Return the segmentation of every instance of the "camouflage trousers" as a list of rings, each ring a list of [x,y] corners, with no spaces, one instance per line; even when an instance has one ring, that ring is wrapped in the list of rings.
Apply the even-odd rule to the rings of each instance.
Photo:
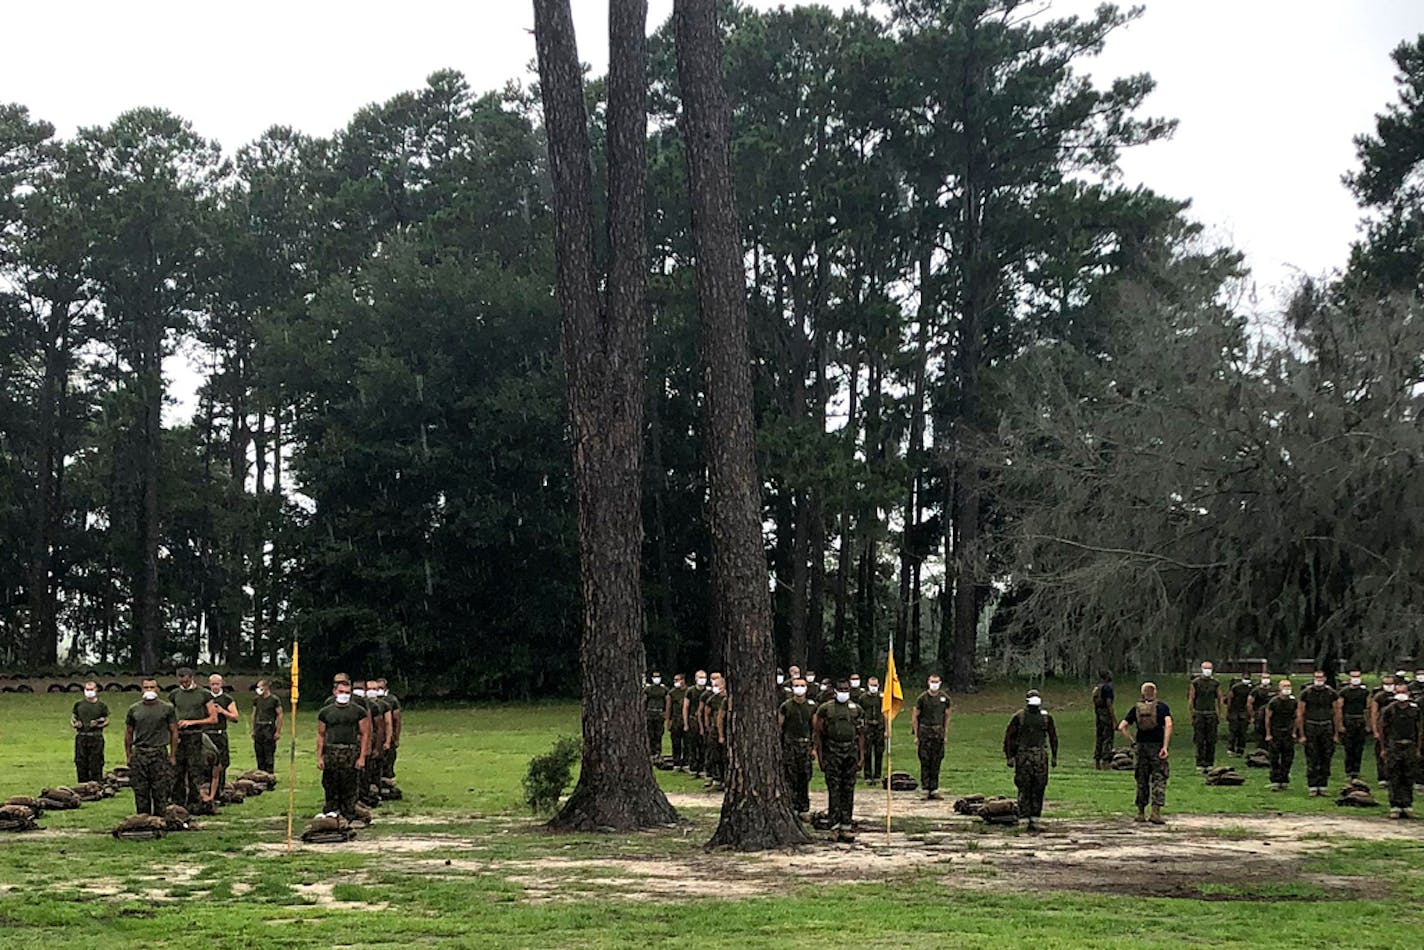
[[[275,773],[275,756],[277,744],[276,723],[256,723],[253,728],[253,743],[256,766],[259,770]]]
[[[867,780],[878,779],[882,777],[883,760],[886,742],[882,723],[871,723],[866,725],[865,740],[864,775]]]
[[[103,733],[78,733],[75,738],[74,762],[76,769],[77,782],[102,781],[104,773],[105,741]]]
[[[662,716],[649,714],[646,718],[649,752],[650,756],[661,756],[662,752],[664,727],[664,720]]]
[[[355,806],[357,802],[359,777],[356,765],[360,749],[354,745],[326,745],[323,752],[324,766],[322,773],[322,785],[325,797],[324,811],[337,813],[349,819],[356,818]]]
[[[826,739],[822,748],[822,767],[828,791],[828,817],[833,828],[849,830],[852,825],[855,786],[859,762],[859,752],[855,742],[834,742]]]
[[[685,747],[685,763],[689,771],[695,773],[702,773],[704,766],[704,748],[703,737],[694,724],[692,728],[686,731],[684,739]]]
[[[1414,791],[1413,784],[1413,776],[1419,767],[1420,759],[1417,745],[1411,740],[1389,742],[1385,754],[1388,761],[1389,802],[1391,808],[1412,808]]]
[[[211,731],[207,733],[208,737],[213,743],[218,752],[218,763],[225,773],[231,764],[230,743],[228,733],[224,731]]]
[[[1270,759],[1270,781],[1276,784],[1287,785],[1290,781],[1290,773],[1293,765],[1296,744],[1291,733],[1273,735],[1268,746]]]
[[[938,791],[940,771],[944,755],[944,735],[921,732],[917,741],[917,751],[921,768],[921,786],[926,793]]]
[[[1330,780],[1331,767],[1335,748],[1335,731],[1333,722],[1312,722],[1306,721],[1305,726],[1306,741],[1304,750],[1307,768],[1307,786],[1311,788],[1326,787]]]
[[[211,766],[204,760],[203,731],[194,729],[179,733],[176,770],[174,774],[171,800],[192,811],[200,804],[200,789],[211,779]]]
[[[1149,803],[1158,808],[1165,806],[1166,787],[1170,776],[1169,761],[1159,756],[1162,748],[1161,743],[1137,743],[1135,753],[1136,807],[1141,812]]]
[[[173,771],[166,748],[154,748],[134,747],[129,763],[130,784],[135,798],[135,810],[136,814],[161,815],[170,802],[170,790],[173,784]]]
[[[1105,708],[1100,709],[1095,708],[1095,743],[1094,759],[1096,764],[1103,765],[1109,764],[1113,760],[1116,724],[1110,710]]]
[[[686,740],[686,731],[682,728],[680,720],[675,717],[670,728],[670,735],[673,764],[675,768],[684,766],[686,762],[687,745]]]
[[[1021,818],[1041,818],[1045,791],[1049,776],[1049,758],[1047,749],[1040,747],[1019,750],[1015,758],[1015,783],[1018,794],[1018,813]]]
[[[1255,743],[1258,749],[1268,749],[1268,738],[1265,727],[1265,713],[1264,706],[1255,712],[1252,726]]]
[[[726,762],[726,745],[717,741],[715,732],[709,734],[705,737],[704,750],[704,770],[709,778],[719,781],[723,781]]]
[[[395,765],[399,747],[398,744],[393,744],[391,748],[382,758],[383,777],[394,779],[395,775]]]
[[[1361,771],[1364,750],[1368,733],[1367,725],[1364,718],[1349,717],[1344,720],[1343,744],[1344,748],[1344,765],[1347,776],[1354,778],[1358,777]]]
[[[809,785],[812,776],[813,758],[809,739],[782,738],[782,745],[784,777],[793,800],[794,810],[798,813],[810,812]]]
[[[1246,748],[1248,727],[1250,723],[1249,719],[1243,714],[1228,716],[1228,751],[1237,755],[1243,754]]]
[[[364,766],[358,773],[358,799],[370,806],[378,805],[380,801],[380,782],[383,766],[383,751],[378,751],[378,747],[373,741],[372,748],[368,752]]]
[[[1213,768],[1219,731],[1219,717],[1216,713],[1192,712],[1194,746],[1196,759],[1196,766],[1200,768]]]

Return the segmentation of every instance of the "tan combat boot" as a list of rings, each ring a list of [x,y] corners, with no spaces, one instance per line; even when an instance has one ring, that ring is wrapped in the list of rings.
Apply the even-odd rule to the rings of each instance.
[[[1165,825],[1166,821],[1161,814],[1159,806],[1153,805],[1148,820],[1151,823],[1159,825]]]
[[[1139,808],[1134,819],[1137,822],[1146,822],[1147,820],[1145,809]]]

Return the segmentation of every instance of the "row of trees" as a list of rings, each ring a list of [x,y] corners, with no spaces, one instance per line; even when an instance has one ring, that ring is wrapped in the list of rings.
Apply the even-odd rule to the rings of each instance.
[[[707,191],[689,185],[690,108],[670,23],[646,40],[646,68],[579,86],[587,179],[569,183],[547,149],[556,140],[550,82],[476,95],[455,72],[364,110],[329,138],[275,128],[229,156],[165,111],[140,109],[66,139],[18,105],[0,112],[0,654],[17,668],[86,660],[149,666],[164,657],[264,664],[295,634],[330,666],[376,664],[428,686],[509,697],[573,688],[590,591],[578,568],[584,495],[568,442],[621,459],[619,521],[644,533],[609,532],[596,555],[641,573],[608,623],[665,668],[735,660],[722,611],[715,412],[725,371],[705,375],[694,224]],[[1279,321],[1245,320],[1240,259],[1203,241],[1183,202],[1120,183],[1116,156],[1170,134],[1172,123],[1143,113],[1151,79],[1090,80],[1085,64],[1133,15],[1108,7],[1087,19],[1061,19],[1009,0],[895,0],[880,13],[723,8],[719,29],[747,307],[751,403],[775,655],[828,669],[877,664],[889,639],[911,667],[936,662],[961,689],[993,662],[1019,669],[1084,669],[1106,659],[1152,667],[1204,653],[1341,656],[1382,663],[1416,648],[1419,368],[1421,43],[1399,48],[1400,100],[1359,143],[1360,169],[1349,177],[1369,224],[1341,277],[1303,287]],[[606,356],[582,378],[574,361],[645,333],[646,372]],[[195,406],[168,399],[177,354],[203,368]],[[574,278],[555,265],[568,228],[587,248]],[[559,188],[581,193],[582,220],[570,221]]]

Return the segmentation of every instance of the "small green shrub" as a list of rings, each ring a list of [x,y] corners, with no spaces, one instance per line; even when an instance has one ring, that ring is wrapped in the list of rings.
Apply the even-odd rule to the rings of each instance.
[[[535,814],[546,814],[552,812],[572,778],[573,767],[581,758],[581,742],[578,738],[566,736],[558,739],[551,751],[534,757],[529,762],[526,775],[523,780],[525,801]]]

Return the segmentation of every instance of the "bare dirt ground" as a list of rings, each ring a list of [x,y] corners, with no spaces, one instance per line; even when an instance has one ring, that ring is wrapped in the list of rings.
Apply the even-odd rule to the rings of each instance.
[[[853,843],[837,843],[817,832],[812,848],[750,855],[702,852],[703,835],[689,825],[651,834],[683,837],[687,846],[668,858],[665,838],[653,854],[629,854],[628,840],[608,857],[545,856],[524,860],[484,856],[480,838],[434,833],[378,833],[380,825],[340,849],[381,854],[411,873],[495,875],[523,886],[525,900],[543,902],[597,899],[636,901],[682,900],[703,897],[731,899],[787,893],[830,884],[889,882],[910,875],[937,875],[947,890],[1001,890],[1023,884],[1035,889],[1220,899],[1345,899],[1364,895],[1368,881],[1308,872],[1306,861],[1342,839],[1381,841],[1397,839],[1401,827],[1373,816],[1172,815],[1166,827],[1100,819],[1049,819],[1043,832],[988,826],[978,820],[953,814],[949,803],[896,798],[896,819],[914,819],[886,836],[880,799],[868,795],[858,815],[863,827]],[[685,812],[706,812],[717,800],[700,795],[671,795],[673,804]],[[509,819],[511,834],[533,829],[527,820]],[[824,795],[813,796],[813,810],[825,807]],[[263,844],[252,848],[267,851],[282,847]]]

